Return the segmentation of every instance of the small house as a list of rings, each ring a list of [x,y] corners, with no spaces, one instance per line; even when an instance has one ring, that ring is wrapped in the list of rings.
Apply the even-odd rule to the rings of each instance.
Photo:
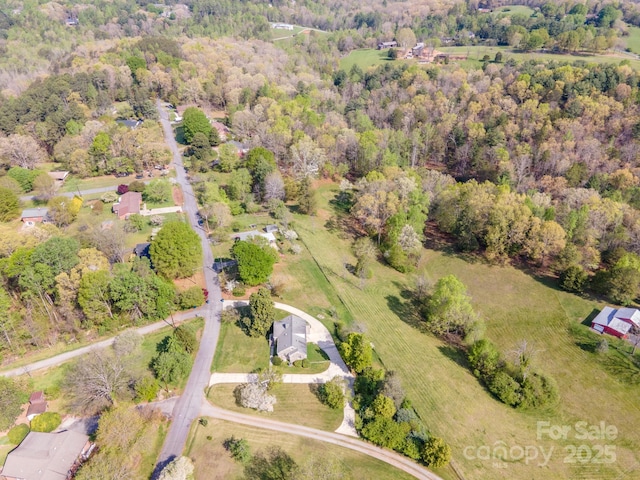
[[[66,480],[72,477],[72,472],[76,470],[81,463],[89,457],[93,448],[88,436],[78,432],[66,430],[62,432],[54,433],[30,432],[20,444],[7,455],[2,471],[2,478],[9,480]]]
[[[284,361],[291,363],[298,360],[302,360],[307,358],[307,322],[301,318],[294,315],[290,315],[282,320],[274,323],[273,328],[272,340],[275,345],[275,354]]]
[[[212,127],[218,132],[219,137],[222,142],[226,141],[230,133],[230,131],[228,127],[222,123],[218,121],[213,121],[212,119],[211,123]]]
[[[388,42],[382,42],[378,43],[378,50],[388,49],[390,48],[394,48],[398,45],[396,41],[390,41]]]
[[[140,214],[140,206],[142,202],[142,197],[141,193],[137,192],[127,192],[121,196],[118,203],[114,204],[112,208],[114,213],[121,219],[127,219],[131,214]]]
[[[633,327],[640,328],[640,310],[632,308],[623,308],[617,309],[605,306],[592,322],[591,327],[599,333],[606,333],[621,338],[626,338],[629,332]]]
[[[31,394],[29,401],[29,406],[27,410],[26,417],[30,421],[38,415],[46,412],[48,406],[42,391],[38,391]]]
[[[130,129],[135,129],[140,125],[143,123],[139,120],[127,119],[119,119],[115,122]]]
[[[58,186],[62,186],[65,180],[68,176],[70,172],[68,171],[52,171],[47,174],[54,180],[56,185]]]
[[[294,28],[294,26],[290,24],[280,23],[273,23],[272,26],[273,29],[289,30],[293,30]]]
[[[150,258],[150,247],[151,243],[147,242],[143,243],[136,244],[134,248],[134,253],[138,258],[147,257],[145,258]]]
[[[271,225],[267,225],[264,229],[266,233],[271,233],[278,232],[279,230],[278,226],[274,224],[269,224]]]
[[[40,223],[44,222],[48,220],[48,208],[40,207],[42,208],[37,208],[27,209],[23,210],[21,216],[21,221],[27,225],[32,226],[36,223]]]
[[[260,237],[265,238],[270,246],[277,249],[276,239],[273,233],[269,232],[263,232],[256,230],[250,230],[252,231],[241,232],[232,234],[231,237],[234,241],[249,241],[255,237]]]

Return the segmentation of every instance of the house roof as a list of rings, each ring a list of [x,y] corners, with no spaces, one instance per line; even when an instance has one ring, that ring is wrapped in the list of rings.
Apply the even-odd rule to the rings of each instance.
[[[141,243],[137,244],[134,248],[134,252],[137,257],[149,257],[150,255],[149,249],[151,244],[152,243],[146,242],[145,243]]]
[[[35,392],[30,395],[29,402],[33,404],[34,403],[45,402],[45,399],[43,391],[38,391],[36,392]]]
[[[626,317],[633,316],[640,313],[635,309],[624,308],[620,309],[616,309],[611,307],[605,306],[592,322],[592,325],[598,325],[612,329],[624,335],[631,329],[631,324]],[[601,331],[601,328],[596,330]]]
[[[37,415],[46,412],[47,408],[47,403],[44,401],[39,402],[31,403],[28,408],[26,413],[26,417],[28,418],[32,415]]]
[[[47,173],[50,177],[57,181],[64,181],[69,174],[71,172],[67,171],[51,171]]]
[[[231,237],[232,239],[240,241],[247,241],[254,237],[261,237],[265,238],[270,242],[276,242],[275,236],[270,232],[265,233],[257,230],[250,230],[252,231],[241,232],[232,234]]]
[[[116,120],[116,122],[121,125],[125,126],[132,129],[136,128],[142,123],[140,120],[124,119],[120,119]]]
[[[282,320],[274,323],[273,328],[273,337],[276,342],[276,351],[278,355],[285,350],[291,349],[290,354],[294,351],[302,352],[306,354],[307,349],[306,332],[306,321],[294,315],[290,315]]]
[[[30,432],[18,447],[9,453],[4,464],[2,471],[3,476],[32,480],[65,480],[69,471],[77,459],[89,439],[87,435],[72,431],[66,431],[57,433]]]
[[[48,212],[48,208],[43,207],[39,208],[26,209],[22,211],[21,218],[46,217],[44,216],[46,216]]]
[[[276,232],[279,230],[278,226],[274,224],[270,224],[265,227],[265,232],[269,233]]]
[[[113,211],[120,216],[130,214],[140,213],[140,204],[142,201],[142,197],[140,192],[127,192],[120,197],[119,203],[113,206]]]
[[[626,320],[631,322],[638,327],[640,327],[640,310],[633,308],[622,308],[617,310],[617,312],[615,316],[616,318]]]

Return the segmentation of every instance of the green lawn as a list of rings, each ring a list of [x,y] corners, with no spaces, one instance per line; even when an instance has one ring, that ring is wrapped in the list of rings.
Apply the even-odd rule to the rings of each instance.
[[[305,27],[294,25],[293,30],[275,29],[271,28],[271,35],[272,39],[279,39],[285,37],[295,36],[305,29]]]
[[[388,56],[388,50],[366,49],[359,49],[351,52],[345,57],[340,60],[340,68],[348,72],[356,63],[361,69],[365,70],[369,67],[382,64],[389,61]]]
[[[640,461],[640,405],[637,401],[640,387],[620,382],[593,352],[581,349],[569,331],[571,325],[584,329],[580,324],[598,305],[558,290],[516,268],[489,266],[480,260],[470,263],[449,252],[425,250],[419,270],[433,281],[449,273],[456,274],[467,286],[475,307],[487,323],[487,336],[505,352],[512,351],[523,338],[533,343],[538,353],[534,361],[535,366],[556,379],[562,399],[556,409],[534,412],[517,411],[495,400],[469,371],[464,358],[458,351],[414,327],[413,310],[407,306],[406,291],[413,279],[381,265],[375,265],[373,277],[361,291],[357,279],[344,274],[343,257],[347,256],[351,262],[349,242],[326,230],[322,219],[330,216],[328,202],[338,187],[322,187],[321,209],[316,217],[296,217],[298,233],[357,323],[363,325],[385,367],[398,372],[407,393],[418,413],[432,432],[443,437],[452,445],[455,462],[467,478],[532,478],[533,466],[506,458],[504,463],[465,458],[465,449],[505,442],[507,446],[537,446],[555,450],[545,470],[544,478],[615,478]],[[568,446],[585,443],[570,437],[564,441],[537,438],[537,421],[548,421],[555,425],[572,425],[581,420],[593,425],[601,421],[615,425],[621,433],[611,444],[616,448],[617,460],[614,464],[564,463]],[[587,442],[591,447],[599,442]]]
[[[634,54],[640,54],[640,28],[638,27],[629,25],[628,28],[629,35],[627,37],[623,37],[626,41],[626,47],[630,49]]]
[[[224,323],[221,328],[221,332],[212,367],[212,371],[224,373],[250,373],[269,367],[269,347],[266,338],[255,338],[247,336],[237,325]],[[323,372],[328,368],[329,364],[328,358],[316,344],[308,344],[308,356],[309,366],[306,368],[284,365],[276,368],[283,374],[314,374]],[[276,310],[276,321],[289,315],[287,311]]]
[[[195,478],[211,480],[234,480],[242,478],[243,466],[233,461],[222,445],[224,440],[232,436],[246,439],[249,443],[253,454],[270,446],[280,446],[300,464],[303,464],[311,458],[334,458],[342,462],[354,480],[409,480],[413,477],[371,457],[350,450],[301,437],[211,419],[205,428],[195,422],[187,444],[186,455],[193,459],[195,467]]]
[[[495,9],[492,13],[493,15],[504,14],[508,14],[509,16],[519,14],[530,16],[535,13],[533,9],[527,6],[523,5],[508,5]]]
[[[275,386],[271,392],[277,399],[273,412],[260,412],[237,405],[233,392],[237,385],[221,384],[212,387],[208,393],[208,399],[214,404],[226,409],[248,414],[265,417],[276,420],[328,431],[334,431],[340,426],[343,416],[343,409],[335,410],[323,405],[312,391],[312,386],[304,384],[280,384]]]

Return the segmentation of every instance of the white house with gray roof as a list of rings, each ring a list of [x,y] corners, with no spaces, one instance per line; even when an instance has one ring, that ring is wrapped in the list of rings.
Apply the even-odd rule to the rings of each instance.
[[[307,358],[307,334],[308,326],[305,320],[294,315],[290,315],[282,320],[274,322],[272,339],[275,346],[276,354],[284,361],[291,363],[298,360],[302,360]]]

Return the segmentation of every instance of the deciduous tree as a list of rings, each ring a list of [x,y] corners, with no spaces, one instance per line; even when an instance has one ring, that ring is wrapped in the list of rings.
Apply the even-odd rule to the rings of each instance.
[[[183,278],[192,276],[194,272],[202,263],[202,248],[200,239],[187,223],[177,221],[172,221],[163,225],[150,247],[150,254],[154,267],[159,274],[169,278]]]

